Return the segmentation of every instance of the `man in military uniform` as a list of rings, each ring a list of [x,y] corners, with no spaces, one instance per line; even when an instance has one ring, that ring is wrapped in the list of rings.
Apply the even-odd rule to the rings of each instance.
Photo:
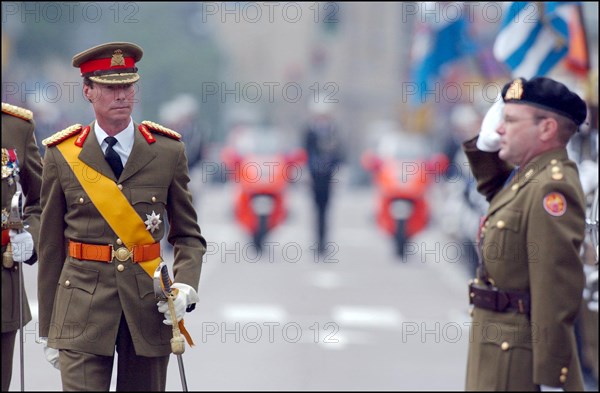
[[[575,163],[568,159],[566,145],[586,117],[586,105],[582,99],[562,84],[549,78],[537,77],[528,81],[520,78],[506,84],[502,91],[502,100],[494,105],[484,120],[479,136],[465,142],[463,146],[478,184],[478,190],[490,203],[487,215],[483,218],[478,239],[480,262],[476,278],[469,286],[469,296],[473,309],[466,383],[467,390],[543,390],[553,387],[568,390],[583,390],[583,385],[573,325],[581,303],[584,278],[582,263],[579,254],[585,231],[585,208],[583,194]]]
[[[190,180],[184,146],[178,133],[149,121],[134,123],[131,116],[135,99],[135,84],[139,78],[136,65],[144,53],[138,45],[124,42],[112,42],[93,47],[73,57],[73,66],[79,68],[84,79],[83,94],[92,104],[96,119],[86,126],[76,124],[42,141],[46,148],[42,188],[42,203],[40,257],[38,288],[40,335],[48,360],[60,369],[64,390],[109,390],[115,349],[118,353],[117,390],[164,391],[172,338],[171,317],[165,302],[156,303],[152,276],[161,259],[160,241],[165,234],[165,220],[169,220],[168,240],[174,247],[174,288],[178,290],[175,307],[177,322],[195,306],[203,256],[207,243],[201,234],[188,185]]]
[[[33,244],[37,244],[41,209],[40,204],[40,194],[42,178],[42,162],[34,134],[34,123],[31,111],[2,102],[2,253],[3,257],[2,278],[2,325],[1,329],[2,339],[2,390],[7,391],[10,387],[16,333],[20,326],[20,301],[19,290],[22,286],[19,275],[20,263],[34,264],[38,259]],[[8,225],[13,196],[20,188],[25,198],[22,217],[27,228],[21,231],[9,229]],[[24,291],[23,292],[23,325],[27,324],[32,318]]]

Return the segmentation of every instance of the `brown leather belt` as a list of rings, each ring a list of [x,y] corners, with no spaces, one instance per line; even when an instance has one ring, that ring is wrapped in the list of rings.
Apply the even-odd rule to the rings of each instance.
[[[6,246],[9,243],[10,239],[9,233],[9,229],[6,229],[2,230],[2,247]]]
[[[509,312],[513,311],[523,314],[530,314],[530,295],[526,292],[518,292],[501,290],[494,286],[483,286],[469,283],[469,297],[470,303],[476,307],[498,312]]]
[[[115,250],[113,245],[102,245],[88,244],[71,241],[69,243],[69,255],[74,258],[82,260],[89,260],[110,263],[115,259],[121,262],[126,262],[129,258],[134,263],[149,261],[160,257],[160,243],[155,243],[147,245],[133,245],[131,251],[124,246],[121,246]]]

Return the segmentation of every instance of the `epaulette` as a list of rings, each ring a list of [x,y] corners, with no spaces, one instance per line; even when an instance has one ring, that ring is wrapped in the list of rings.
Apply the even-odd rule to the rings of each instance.
[[[178,133],[170,129],[153,122],[149,121],[142,121],[141,124],[146,126],[149,129],[162,135],[164,135],[177,140],[181,140],[182,136]]]
[[[48,147],[53,146],[67,139],[72,136],[77,134],[81,132],[84,127],[80,124],[75,124],[63,130],[58,132],[47,138],[42,141],[43,145]]]
[[[33,119],[33,115],[32,111],[17,106],[2,102],[2,112],[6,113],[13,116],[27,121],[31,121]]]

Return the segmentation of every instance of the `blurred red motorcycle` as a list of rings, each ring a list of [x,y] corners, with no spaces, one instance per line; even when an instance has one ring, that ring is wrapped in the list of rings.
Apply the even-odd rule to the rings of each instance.
[[[364,168],[371,173],[378,193],[377,199],[376,218],[378,225],[387,233],[393,237],[397,255],[404,258],[408,240],[426,227],[430,216],[426,193],[432,183],[441,180],[441,174],[445,172],[449,165],[449,160],[444,154],[431,152],[431,147],[427,140],[419,135],[404,133],[390,129],[376,138],[376,146],[365,151],[360,159]]]
[[[250,235],[257,250],[261,251],[266,235],[283,222],[287,218],[288,209],[286,204],[285,193],[288,183],[299,180],[301,175],[301,167],[306,161],[306,154],[302,148],[292,149],[286,152],[283,136],[272,129],[253,127],[244,127],[234,132],[234,138],[230,146],[225,147],[222,152],[222,160],[227,168],[228,178],[236,184],[234,200],[234,211],[236,219],[240,224]]]

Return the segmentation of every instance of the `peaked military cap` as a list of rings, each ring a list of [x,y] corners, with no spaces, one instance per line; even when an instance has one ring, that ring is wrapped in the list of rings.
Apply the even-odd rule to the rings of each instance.
[[[570,90],[563,84],[552,79],[544,77],[535,77],[528,81],[523,78],[516,79],[506,84],[502,90],[502,95],[504,103],[511,103],[526,104],[538,107],[561,115],[570,119],[578,126],[585,121],[587,113],[587,107],[584,101],[575,93]]]
[[[142,48],[135,44],[126,42],[110,42],[90,48],[74,56],[72,62],[73,66],[80,68],[82,77],[88,77],[94,82],[102,84],[124,84],[133,83],[139,80],[138,69],[135,64],[142,58],[143,54]]]

